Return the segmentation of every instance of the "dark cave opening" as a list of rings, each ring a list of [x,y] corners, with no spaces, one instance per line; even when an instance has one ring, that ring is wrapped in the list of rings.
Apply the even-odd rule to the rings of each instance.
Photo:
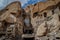
[[[34,37],[30,38],[23,38],[23,40],[34,40]]]
[[[0,37],[5,36],[5,34],[0,34]]]
[[[52,10],[52,16],[54,14],[54,10]]]
[[[33,14],[33,18],[37,16],[38,16],[38,12],[36,12]]]
[[[46,16],[47,18],[47,13],[46,12],[43,13],[45,18]]]
[[[60,14],[59,16],[59,22],[60,20]]]
[[[24,30],[23,33],[26,34],[32,34],[33,32],[33,30]]]

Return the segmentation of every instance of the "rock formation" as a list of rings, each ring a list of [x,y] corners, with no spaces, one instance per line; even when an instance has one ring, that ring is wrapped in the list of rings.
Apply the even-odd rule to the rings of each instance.
[[[55,33],[59,33],[58,31],[59,31],[59,28],[60,28],[59,26],[60,25],[60,22],[59,19],[60,19],[60,16],[59,15],[60,15],[60,0],[47,0],[46,2],[39,2],[39,3],[33,5],[30,5],[25,8],[25,10],[27,13],[30,13],[30,16],[31,16],[31,23],[34,29],[35,37],[36,40],[40,40],[41,39],[41,40],[58,40],[53,37],[56,37],[55,35],[59,35]],[[49,36],[49,38],[47,36]],[[44,25],[45,24],[45,25]],[[53,35],[54,35],[54,36]],[[52,37],[52,38],[51,38]]]
[[[0,34],[4,34],[4,39],[6,40],[10,40],[8,39],[13,40],[13,39],[16,40],[60,40],[60,33],[59,35],[60,31],[60,0],[48,0],[45,2],[39,2],[33,5],[30,5],[23,9],[21,7],[21,3],[17,1],[15,2],[13,2],[5,7],[4,9],[0,11]]]
[[[23,30],[23,21],[22,20],[23,18],[21,18],[21,13],[22,13],[21,4],[19,1],[13,2],[6,6],[3,10],[1,10],[0,21],[1,21],[1,24],[0,25],[2,25],[1,27],[3,26],[3,30],[1,30],[3,34],[5,32],[5,36],[9,37],[9,38],[12,37],[10,40],[12,40],[12,38],[15,40],[15,36],[17,40],[21,39],[22,36],[21,35],[24,32],[22,31]],[[9,39],[6,39],[6,40],[9,40]],[[3,31],[3,30],[5,30]],[[3,23],[2,23],[3,22]],[[3,24],[3,25],[2,24]],[[0,29],[1,29],[1,28]],[[13,37],[14,37],[14,38]],[[18,37],[19,37],[19,38]]]

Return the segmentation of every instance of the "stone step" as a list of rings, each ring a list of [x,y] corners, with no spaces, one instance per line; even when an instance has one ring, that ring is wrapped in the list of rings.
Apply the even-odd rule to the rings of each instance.
[[[29,38],[34,37],[34,34],[24,34],[23,33],[22,38]]]

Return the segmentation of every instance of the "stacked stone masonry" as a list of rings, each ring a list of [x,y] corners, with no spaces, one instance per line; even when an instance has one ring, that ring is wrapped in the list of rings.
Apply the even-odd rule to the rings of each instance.
[[[48,0],[45,2],[40,2],[33,5],[30,5],[23,9],[21,6],[21,3],[18,1],[13,2],[6,6],[4,9],[0,10],[0,40],[60,40],[60,0]]]

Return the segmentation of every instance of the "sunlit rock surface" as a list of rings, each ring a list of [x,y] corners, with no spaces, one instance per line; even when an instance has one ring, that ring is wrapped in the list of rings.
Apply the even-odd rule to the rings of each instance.
[[[14,40],[12,39],[17,40],[60,40],[60,33],[59,35],[60,31],[60,0],[48,0],[45,2],[40,2],[36,4],[27,6],[25,9],[22,9],[21,7],[21,3],[19,1],[13,2],[10,4],[5,7],[7,8],[4,8],[4,9],[0,11],[0,13],[3,13],[1,14],[0,15],[0,35],[1,35],[0,39],[3,40],[3,39],[8,40]]]

